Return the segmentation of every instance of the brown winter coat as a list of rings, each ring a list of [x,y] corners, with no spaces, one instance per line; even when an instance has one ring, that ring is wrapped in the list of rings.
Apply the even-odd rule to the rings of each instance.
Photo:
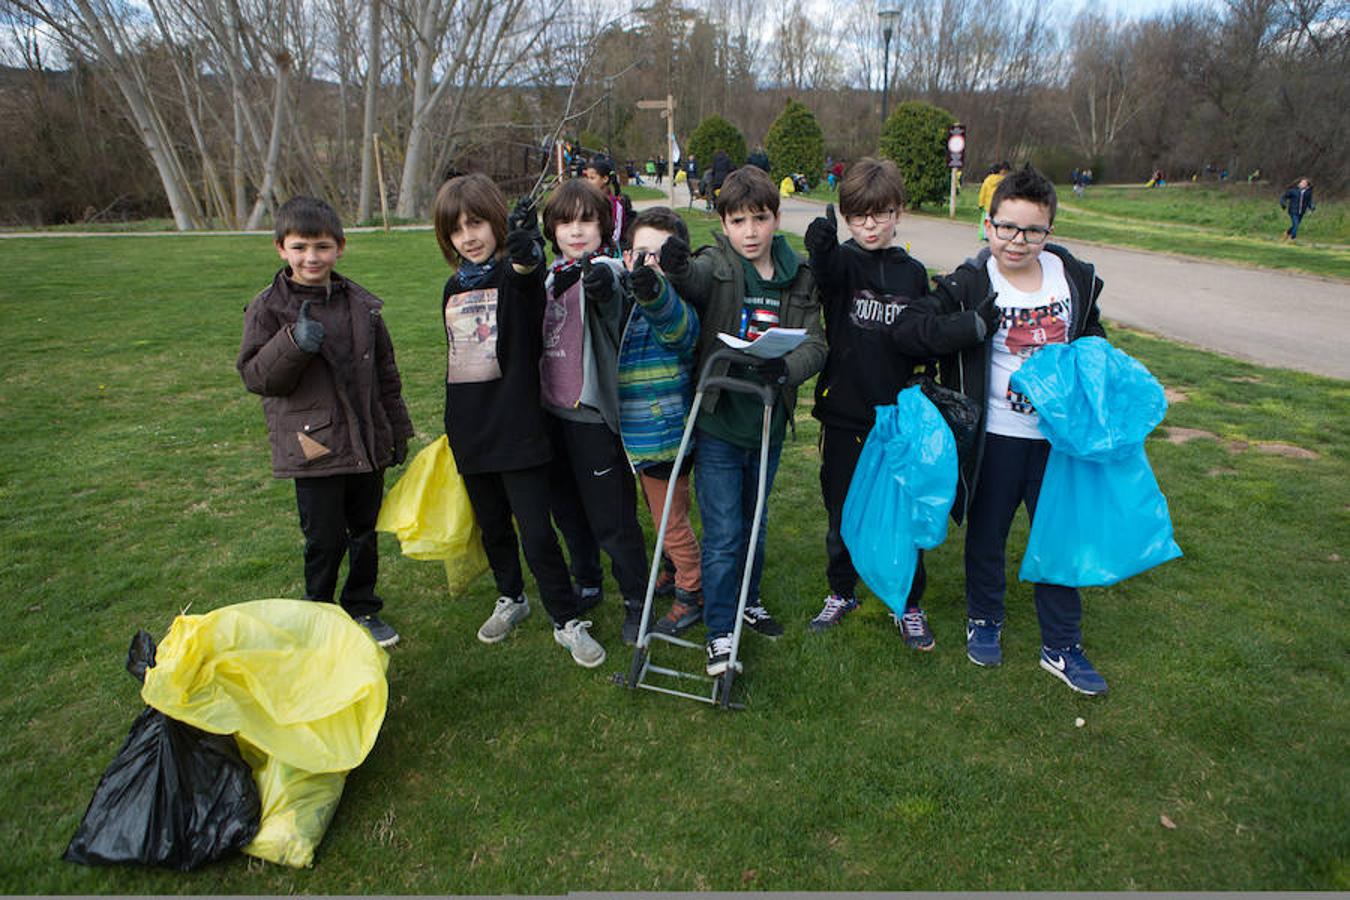
[[[276,478],[340,475],[384,470],[393,461],[395,441],[411,438],[413,429],[403,398],[391,339],[381,315],[382,300],[334,272],[329,285],[317,288],[291,282],[284,267],[269,286],[246,307],[243,337],[236,365],[248,390],[261,395],[271,445],[273,473]],[[308,316],[323,325],[326,335],[318,354],[299,350],[290,334],[303,300],[312,300]]]

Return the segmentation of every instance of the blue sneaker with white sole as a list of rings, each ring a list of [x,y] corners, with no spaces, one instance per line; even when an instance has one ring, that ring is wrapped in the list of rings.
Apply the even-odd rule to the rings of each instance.
[[[1040,666],[1061,680],[1073,690],[1088,696],[1094,696],[1106,693],[1108,688],[1105,680],[1095,669],[1085,655],[1080,644],[1064,648],[1041,647]]]
[[[967,644],[967,656],[971,662],[984,667],[994,667],[1001,665],[1002,657],[1000,642],[1003,623],[984,619],[968,619],[966,628]]]

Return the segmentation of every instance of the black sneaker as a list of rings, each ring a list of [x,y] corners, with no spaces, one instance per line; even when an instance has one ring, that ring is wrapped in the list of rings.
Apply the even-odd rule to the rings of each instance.
[[[600,604],[603,598],[603,586],[582,586],[578,585],[574,589],[577,598],[578,608],[578,617],[583,614],[593,609]]]
[[[366,628],[379,646],[387,648],[398,643],[400,639],[398,632],[391,626],[386,623],[375,614],[353,617],[356,623]]]
[[[731,650],[731,637],[727,635],[718,635],[709,639],[706,645],[707,660],[706,667],[706,672],[709,676],[716,677],[724,675],[730,662]],[[735,667],[735,671],[741,671],[742,667],[738,659]]]
[[[631,646],[636,644],[639,636],[642,620],[643,607],[641,605],[633,606],[625,603],[625,615],[622,630],[622,639],[625,644]]]
[[[774,640],[784,633],[784,627],[771,616],[761,603],[757,601],[752,605],[748,603],[744,610],[743,618],[744,624],[761,635]]]

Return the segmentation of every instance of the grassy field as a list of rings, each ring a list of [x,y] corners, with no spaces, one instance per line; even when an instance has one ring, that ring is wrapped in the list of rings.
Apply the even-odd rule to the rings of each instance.
[[[906,651],[876,599],[824,636],[805,629],[826,589],[815,425],[804,402],[771,501],[765,601],[789,628],[776,644],[746,635],[746,711],[730,714],[612,684],[630,660],[618,638],[621,610],[612,598],[596,611],[594,632],[611,653],[599,670],[574,666],[538,611],[502,645],[483,646],[473,636],[496,594],[486,577],[464,597],[448,598],[440,565],[406,560],[385,536],[380,590],[404,641],[391,652],[389,713],[375,751],[353,775],[313,870],[295,871],[238,858],[192,874],[70,866],[59,857],[141,704],[122,661],[137,627],[161,636],[178,612],[301,592],[300,539],[291,484],[270,478],[261,409],[233,372],[243,306],[279,265],[266,237],[181,236],[0,241],[0,319],[8,349],[0,363],[0,544],[9,636],[0,652],[0,791],[10,812],[0,822],[0,888],[6,893],[559,893],[571,890],[1057,890],[1350,889],[1350,643],[1346,561],[1350,556],[1350,385],[1257,367],[1118,330],[1112,340],[1139,358],[1177,395],[1165,424],[1197,431],[1186,443],[1155,436],[1147,446],[1186,557],[1111,588],[1086,591],[1086,647],[1112,688],[1097,700],[1078,697],[1038,668],[1034,609],[1012,554],[1005,666],[981,670],[964,659],[960,530],[930,556],[927,605],[938,640],[933,654]],[[436,303],[446,271],[430,233],[353,234],[341,270],[383,295],[420,447],[440,434],[444,348]]]
[[[1278,205],[1278,192],[1271,188],[1234,185],[1223,189],[1179,183],[1158,189],[1119,185],[1093,186],[1082,199],[1074,196],[1070,185],[1058,185],[1059,211],[1054,225],[1057,236],[1279,269],[1288,269],[1341,279],[1350,279],[1350,217],[1344,204],[1326,200],[1301,223],[1299,241],[1291,244],[1281,237],[1290,222]],[[977,222],[978,184],[966,184],[958,195],[957,218]],[[948,206],[944,203],[918,210],[917,214],[946,217]],[[826,193],[818,199],[834,199]]]

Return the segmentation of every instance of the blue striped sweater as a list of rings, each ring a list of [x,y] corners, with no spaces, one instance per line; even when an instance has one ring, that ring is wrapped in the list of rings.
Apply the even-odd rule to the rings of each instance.
[[[663,277],[661,293],[651,302],[634,304],[622,340],[618,363],[621,438],[631,461],[636,469],[675,459],[695,388],[694,362],[699,333],[699,321],[695,310],[679,296]]]

